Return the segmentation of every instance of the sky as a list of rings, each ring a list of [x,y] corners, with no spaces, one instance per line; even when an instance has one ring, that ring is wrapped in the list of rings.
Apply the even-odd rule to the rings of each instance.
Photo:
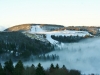
[[[67,26],[100,26],[100,0],[0,0],[0,26],[9,27],[16,25],[28,23],[34,23],[51,24],[57,24]]]

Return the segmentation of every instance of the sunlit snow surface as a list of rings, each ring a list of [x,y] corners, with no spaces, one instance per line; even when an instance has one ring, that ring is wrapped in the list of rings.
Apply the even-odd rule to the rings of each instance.
[[[90,34],[86,31],[72,31],[68,30],[58,31],[53,31],[49,32],[45,31],[42,29],[41,28],[39,25],[35,25],[37,26],[32,26],[30,33],[31,33],[35,34],[33,33],[41,34],[46,34],[46,38],[49,42],[53,44],[57,43],[57,41],[52,39],[51,36],[51,35],[60,36],[78,36],[76,35],[81,36],[90,35],[92,34]]]

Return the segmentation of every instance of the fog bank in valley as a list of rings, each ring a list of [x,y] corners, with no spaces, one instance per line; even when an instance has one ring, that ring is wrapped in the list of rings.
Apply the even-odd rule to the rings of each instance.
[[[28,63],[30,62],[26,62],[23,64],[29,65],[33,64],[36,65],[40,62],[45,69],[49,67],[52,62],[55,66],[57,63],[58,63],[61,68],[63,64],[64,66],[65,64],[66,68],[71,69],[76,69],[81,71],[81,73],[91,74],[90,73],[100,74],[100,38],[90,38],[92,39],[88,39],[80,42],[74,43],[69,43],[61,44],[60,47],[61,45],[61,50],[56,50],[52,52],[48,53],[50,55],[55,54],[59,55],[59,59],[60,57],[59,61],[51,61],[43,62],[39,61],[33,62]]]

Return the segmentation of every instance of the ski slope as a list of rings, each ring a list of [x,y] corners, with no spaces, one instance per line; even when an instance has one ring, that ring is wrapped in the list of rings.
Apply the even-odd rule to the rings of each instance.
[[[32,27],[29,33],[36,34],[45,34],[46,35],[46,39],[51,43],[54,44],[59,43],[57,41],[52,39],[51,36],[51,35],[60,36],[78,36],[76,35],[81,36],[89,35],[93,36],[86,31],[74,31],[68,30],[58,31],[54,31],[48,32],[44,30],[38,25],[35,26],[32,26]]]
[[[32,26],[31,29],[31,33],[43,32],[44,32],[40,27],[39,25],[35,25],[37,26]]]

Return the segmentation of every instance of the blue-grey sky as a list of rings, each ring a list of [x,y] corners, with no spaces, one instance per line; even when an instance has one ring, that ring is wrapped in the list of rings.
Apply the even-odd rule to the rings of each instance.
[[[100,26],[100,0],[0,0],[0,26],[8,26],[6,27],[20,24],[29,23],[40,23],[45,24],[43,23],[50,24],[58,24],[67,26],[72,25],[89,26],[87,25],[92,26]]]

